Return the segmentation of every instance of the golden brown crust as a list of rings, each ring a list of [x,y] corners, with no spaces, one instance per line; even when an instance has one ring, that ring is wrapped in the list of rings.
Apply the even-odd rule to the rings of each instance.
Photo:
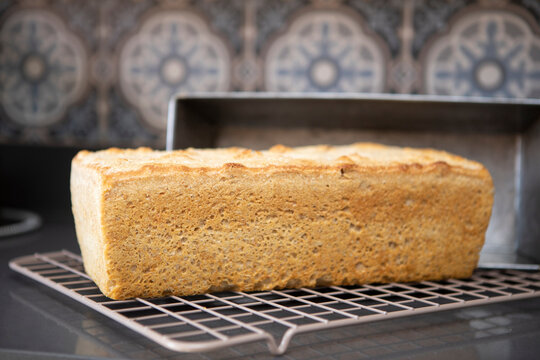
[[[279,145],[261,152],[237,148],[210,150],[189,149],[167,153],[143,148],[135,150],[111,149],[95,153],[81,152],[73,159],[72,180],[72,198],[78,237],[87,270],[105,295],[118,299],[138,296],[151,297],[169,294],[185,295],[225,289],[264,290],[274,288],[389,281],[410,281],[468,276],[475,267],[490,216],[493,197],[493,185],[488,171],[480,164],[441,151],[392,148],[374,144],[356,144],[342,147],[322,146],[290,148]],[[99,182],[84,181],[88,173]],[[88,221],[99,226],[87,226]]]

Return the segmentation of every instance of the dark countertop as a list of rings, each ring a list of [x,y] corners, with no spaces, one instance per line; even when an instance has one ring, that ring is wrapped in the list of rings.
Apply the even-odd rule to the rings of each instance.
[[[75,301],[9,269],[8,262],[12,258],[33,253],[65,249],[79,253],[73,226],[69,220],[59,221],[47,221],[41,229],[29,234],[0,240],[0,359],[65,358],[125,358],[142,359],[165,358],[195,359],[272,358],[264,343],[255,343],[204,354],[180,354],[169,351]],[[288,351],[284,356],[275,358],[294,359],[308,359],[325,358],[342,359],[379,358],[422,359],[426,358],[453,359],[460,357],[471,359],[525,359],[538,358],[540,350],[540,298],[529,299],[460,309],[377,322],[297,336],[292,341]]]

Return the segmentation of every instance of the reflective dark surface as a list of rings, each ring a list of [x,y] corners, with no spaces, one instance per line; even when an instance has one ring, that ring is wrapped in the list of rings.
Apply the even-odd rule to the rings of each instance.
[[[7,265],[9,260],[15,257],[32,253],[65,249],[78,252],[73,225],[67,220],[47,224],[39,231],[19,237],[4,240],[0,245],[0,359],[66,358],[121,358],[144,359],[164,358],[193,359],[275,358],[294,359],[350,359],[373,358],[426,359],[430,358],[449,359],[531,359],[540,357],[540,298],[502,303],[397,319],[303,335],[294,338],[288,351],[284,356],[274,357],[269,354],[264,343],[255,343],[204,354],[182,354],[169,351],[97,313],[54,291],[10,270]]]

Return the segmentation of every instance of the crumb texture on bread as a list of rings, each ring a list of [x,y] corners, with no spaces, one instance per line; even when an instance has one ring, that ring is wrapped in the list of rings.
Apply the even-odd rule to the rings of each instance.
[[[355,144],[347,146],[317,146],[290,148],[279,145],[264,152],[237,148],[219,149],[190,149],[171,152],[154,151],[144,148],[133,150],[112,149],[95,152],[82,151],[73,159],[71,185],[74,217],[85,268],[105,295],[115,299],[195,294],[226,290],[267,290],[275,288],[419,280],[469,276],[476,266],[490,216],[493,199],[493,185],[489,172],[480,164],[442,151],[391,147],[373,144]]]

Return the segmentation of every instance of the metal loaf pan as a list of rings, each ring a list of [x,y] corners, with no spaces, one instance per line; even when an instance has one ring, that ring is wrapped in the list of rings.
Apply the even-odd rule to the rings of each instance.
[[[170,100],[167,133],[167,148],[242,146],[257,149],[267,148],[278,143],[290,146],[314,144],[344,144],[362,141],[378,142],[383,144],[416,147],[429,147],[448,151],[483,163],[491,173],[496,189],[494,209],[480,260],[481,264],[510,264],[540,262],[540,99],[497,99],[407,95],[295,94],[249,93],[176,95]]]

